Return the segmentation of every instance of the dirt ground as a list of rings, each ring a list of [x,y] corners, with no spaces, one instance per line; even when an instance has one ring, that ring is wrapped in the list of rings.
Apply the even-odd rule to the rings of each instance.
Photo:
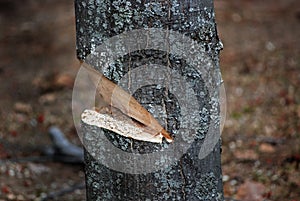
[[[227,118],[222,135],[223,143],[222,161],[223,169],[224,191],[226,197],[238,200],[255,201],[265,200],[284,201],[300,201],[300,120],[300,60],[300,2],[296,0],[280,0],[276,1],[266,0],[230,0],[226,1],[216,0],[215,5],[219,36],[225,45],[221,55],[221,67],[227,95]],[[73,82],[79,67],[75,51],[75,25],[73,0],[48,0],[40,1],[28,0],[22,1],[0,0],[0,109],[0,201],[9,200],[39,200],[47,194],[84,182],[83,166],[79,165],[70,165],[53,162],[32,162],[26,161],[12,162],[12,159],[23,157],[40,156],[40,148],[51,144],[46,128],[52,125],[58,126],[74,144],[80,144],[72,122],[71,101]],[[85,191],[78,189],[55,200],[85,200]]]

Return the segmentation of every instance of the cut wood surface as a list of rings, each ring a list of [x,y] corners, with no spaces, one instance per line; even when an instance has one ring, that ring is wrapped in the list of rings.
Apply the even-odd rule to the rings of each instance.
[[[120,135],[138,140],[156,143],[162,143],[163,134],[157,134],[157,132],[148,127],[133,121],[132,119],[115,108],[113,108],[111,112],[106,110],[97,111],[93,110],[86,110],[83,112],[81,117],[83,122],[89,125],[100,127],[114,132]]]

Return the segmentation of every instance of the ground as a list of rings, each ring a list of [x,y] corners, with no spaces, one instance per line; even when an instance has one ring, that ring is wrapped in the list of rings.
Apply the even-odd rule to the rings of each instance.
[[[295,201],[300,199],[300,175],[299,171],[300,151],[300,81],[300,49],[300,2],[296,0],[261,1],[257,0],[224,1],[216,0],[215,4],[218,33],[225,47],[220,56],[220,65],[225,85],[227,100],[227,116],[222,136],[223,143],[222,162],[225,197],[240,200],[269,200],[280,201],[284,200]],[[71,108],[71,101],[73,82],[79,66],[75,50],[75,25],[73,1],[46,0],[42,1],[26,0],[21,2],[6,0],[0,0],[0,90],[1,94],[0,105],[0,200],[37,200],[49,193],[80,183],[84,180],[83,166],[79,165],[70,165],[53,162],[30,162],[26,161],[14,163],[13,159],[22,157],[39,156],[41,147],[45,147],[51,143],[47,133],[47,128],[52,125],[58,126],[74,144],[80,144],[73,123]],[[56,200],[85,200],[85,190],[77,190]]]

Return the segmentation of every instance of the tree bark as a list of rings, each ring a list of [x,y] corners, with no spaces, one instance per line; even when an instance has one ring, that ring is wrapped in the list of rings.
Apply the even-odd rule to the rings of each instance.
[[[166,157],[158,157],[146,164],[144,173],[137,163],[130,161],[131,157],[122,159],[118,152],[111,151],[111,155],[103,155],[108,149],[103,142],[103,138],[99,138],[99,133],[104,133],[106,139],[116,148],[127,154],[135,154],[151,158],[146,154],[157,153],[174,145],[165,142],[158,144],[134,140],[126,138],[106,130],[82,123],[83,139],[85,147],[85,166],[87,193],[87,200],[91,201],[102,200],[191,200],[223,200],[221,164],[221,149],[219,125],[219,117],[212,112],[215,107],[219,108],[218,88],[221,81],[219,67],[219,52],[222,47],[217,34],[212,0],[173,0],[165,1],[143,0],[75,0],[77,44],[77,55],[79,59],[85,61],[87,57],[95,51],[96,47],[115,36],[138,29],[158,28],[167,31],[161,33],[168,33],[166,38],[170,37],[174,31],[183,35],[196,42],[199,47],[203,52],[201,62],[206,65],[209,72],[208,78],[213,90],[208,89],[207,82],[202,72],[198,72],[192,64],[185,59],[190,55],[182,56],[173,54],[172,50],[165,50],[152,48],[136,50],[117,58],[110,67],[106,68],[104,74],[109,79],[117,83],[130,72],[135,70],[142,66],[149,66],[153,68],[150,72],[159,72],[160,66],[165,66],[177,72],[189,85],[195,97],[189,104],[195,106],[200,112],[195,116],[186,117],[195,120],[199,124],[193,129],[194,133],[191,142],[180,146],[174,146],[174,157],[171,149]],[[183,125],[182,121],[183,117],[184,105],[180,105],[180,94],[176,94],[176,90],[171,91],[168,87],[153,83],[133,90],[130,85],[136,81],[142,82],[148,75],[141,76],[132,74],[126,89],[166,127],[169,133],[174,137],[174,141],[185,141],[188,137],[183,134],[179,137],[178,131]],[[202,154],[206,144],[210,127],[214,127],[212,135],[218,138],[212,149],[208,154]],[[127,160],[133,170],[121,171],[123,167],[117,167],[117,160]],[[149,171],[145,170],[153,164],[157,163],[162,167]],[[175,156],[175,148],[184,149],[182,156]],[[165,165],[164,161],[173,157],[175,160]],[[94,62],[95,68],[99,69],[101,64]],[[185,96],[192,96],[187,89]],[[105,165],[100,161],[106,161]]]

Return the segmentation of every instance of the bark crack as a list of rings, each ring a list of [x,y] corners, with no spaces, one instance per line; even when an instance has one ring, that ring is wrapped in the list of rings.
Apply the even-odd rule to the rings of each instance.
[[[170,31],[169,26],[168,24],[167,31],[166,39],[167,45],[167,53],[166,57],[167,61],[167,70],[168,72],[166,80],[167,80],[165,93],[165,97],[168,97],[168,83],[170,83],[170,75],[169,71],[171,66],[170,55],[170,47],[169,34],[170,36],[169,29]],[[172,2],[168,1],[168,18],[169,22],[171,18],[171,3]],[[168,115],[166,106],[163,100],[162,102],[164,111],[166,115]],[[166,130],[168,126],[168,122],[167,119],[169,118],[166,118],[165,120]]]
[[[183,184],[181,190],[183,194],[183,199],[186,200],[186,194],[185,189],[187,182],[186,175],[184,173],[182,162],[182,158],[179,163],[180,167],[180,174],[182,178]]]

